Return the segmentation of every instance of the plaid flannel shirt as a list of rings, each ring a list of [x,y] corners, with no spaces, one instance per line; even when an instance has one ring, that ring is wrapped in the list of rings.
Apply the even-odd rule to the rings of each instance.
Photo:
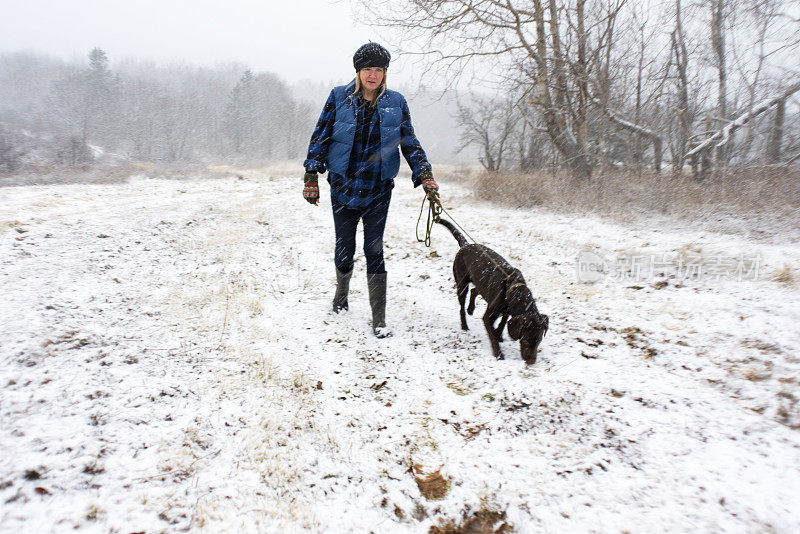
[[[365,207],[394,187],[393,180],[381,181],[381,140],[379,115],[376,107],[359,95],[356,99],[356,128],[353,146],[346,175],[342,176],[335,173],[329,173],[329,179],[331,186],[332,196],[337,202],[350,208],[360,208]]]
[[[363,208],[395,187],[393,179],[381,179],[381,141],[379,112],[359,95],[353,99],[356,106],[356,128],[347,170],[345,176],[329,171],[328,181],[331,186],[331,197],[338,203],[350,208]],[[327,155],[336,115],[336,104],[333,91],[327,100],[311,139],[307,158],[304,164],[308,172],[325,172]],[[418,173],[431,170],[425,153],[414,134],[410,114],[405,104],[402,111],[401,142],[400,150],[416,174],[413,178],[415,188],[419,183]]]

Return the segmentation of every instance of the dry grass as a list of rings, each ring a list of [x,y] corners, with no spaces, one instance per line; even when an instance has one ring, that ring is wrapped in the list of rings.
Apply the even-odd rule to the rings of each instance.
[[[131,174],[143,173],[140,169],[134,168],[126,164],[121,165],[99,165],[92,167],[76,168],[53,165],[30,169],[16,174],[0,176],[0,187],[17,186],[35,186],[73,184],[102,184],[125,183]]]
[[[252,162],[242,165],[228,165],[222,164],[212,165],[202,162],[159,162],[130,160],[111,163],[96,163],[82,167],[73,167],[57,165],[48,165],[28,168],[15,174],[0,175],[0,187],[13,186],[80,184],[110,184],[127,182],[132,175],[171,180],[191,180],[201,178],[221,178],[238,177],[242,179],[281,176],[302,176],[303,170],[299,162],[281,162],[268,164],[264,162]]]
[[[775,270],[769,277],[771,280],[791,286],[795,286],[797,284],[798,278],[793,269],[790,265],[785,264],[780,268]]]
[[[505,173],[480,173],[472,183],[477,198],[518,207],[544,206],[561,211],[598,214],[628,220],[655,214],[693,221],[700,219],[718,222],[728,218],[735,219],[740,231],[763,233],[762,226],[767,226],[775,232],[788,229],[800,232],[800,167],[765,167],[730,171],[721,176],[698,181],[687,175],[664,173],[656,175],[649,171],[611,170],[597,171],[590,181],[578,182],[567,172],[540,172],[536,174]]]
[[[433,525],[429,530],[429,534],[504,534],[513,532],[513,528],[509,523],[505,522],[505,513],[485,510],[481,510],[471,517],[465,519],[461,523],[451,520],[439,525]]]

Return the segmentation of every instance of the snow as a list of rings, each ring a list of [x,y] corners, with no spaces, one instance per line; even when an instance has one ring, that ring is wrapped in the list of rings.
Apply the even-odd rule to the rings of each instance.
[[[551,323],[536,364],[526,368],[513,341],[502,343],[507,360],[494,360],[480,317],[486,305],[480,300],[468,332],[461,332],[450,263],[458,245],[444,228],[435,227],[430,250],[413,238],[422,193],[398,178],[386,232],[391,338],[378,340],[371,334],[362,252],[358,251],[348,314],[331,314],[333,228],[328,202],[315,208],[302,201],[300,178],[264,168],[225,178],[150,179],[140,175],[118,184],[7,187],[0,190],[0,531],[117,532],[190,530],[240,532],[419,532],[487,510],[501,512],[517,532],[566,531],[797,531],[800,527],[800,409],[798,403],[800,305],[797,286],[770,279],[783,265],[799,265],[800,245],[653,225],[615,223],[592,217],[510,209],[477,202],[466,188],[448,181],[440,185],[446,208],[459,223],[522,270]],[[585,250],[604,258],[656,257],[668,263],[683,258],[705,267],[708,275],[686,276],[671,268],[631,278],[625,271],[610,272],[593,284],[579,283],[575,260]],[[441,501],[423,498],[410,469],[441,472],[450,486]],[[711,270],[719,258],[759,257],[759,270],[744,278]]]

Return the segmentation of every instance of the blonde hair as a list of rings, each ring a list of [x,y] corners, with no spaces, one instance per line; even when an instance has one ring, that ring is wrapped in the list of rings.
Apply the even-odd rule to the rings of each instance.
[[[375,100],[372,105],[377,105],[377,100],[382,96],[386,89],[387,79],[387,71],[388,70],[384,69],[384,74],[382,82]],[[360,79],[360,71],[356,72],[355,84],[355,88],[353,92],[350,96],[354,96],[363,91],[362,90]]]

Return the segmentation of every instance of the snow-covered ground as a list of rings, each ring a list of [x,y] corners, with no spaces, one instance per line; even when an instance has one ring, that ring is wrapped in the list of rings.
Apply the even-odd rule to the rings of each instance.
[[[460,330],[451,266],[457,243],[444,228],[435,227],[430,250],[413,238],[422,195],[405,178],[397,181],[386,234],[391,339],[377,340],[371,335],[363,256],[359,249],[348,314],[331,314],[333,228],[328,202],[317,208],[303,202],[299,177],[262,169],[227,178],[150,179],[134,176],[122,184],[6,187],[0,196],[0,531],[156,532],[182,530],[242,532],[427,532],[432,526],[455,525],[477,515],[522,532],[797,532],[800,528],[800,329],[800,295],[795,284],[800,245],[749,241],[741,237],[559,215],[544,210],[520,211],[477,203],[466,188],[445,181],[441,193],[451,214],[473,237],[495,249],[523,271],[551,325],[536,364],[526,368],[513,341],[502,343],[507,360],[494,360],[480,318],[486,304],[480,301],[467,333]],[[606,259],[607,273],[594,283],[581,283],[575,266],[578,257]]]

